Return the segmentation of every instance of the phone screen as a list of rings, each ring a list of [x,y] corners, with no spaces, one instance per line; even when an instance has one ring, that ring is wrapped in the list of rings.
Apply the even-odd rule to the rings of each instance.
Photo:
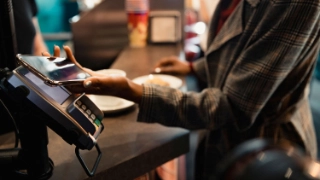
[[[54,81],[66,81],[83,80],[90,76],[90,75],[77,66],[70,60],[67,58],[62,58],[50,57],[40,56],[22,55],[18,55],[18,58],[26,63],[30,66],[31,66],[43,75],[50,79]]]

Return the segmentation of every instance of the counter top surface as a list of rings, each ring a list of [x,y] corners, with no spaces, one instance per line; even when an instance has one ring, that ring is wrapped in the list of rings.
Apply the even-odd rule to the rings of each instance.
[[[149,74],[153,71],[154,66],[155,66],[157,61],[164,57],[175,55],[180,57],[183,58],[182,56],[181,45],[179,44],[168,44],[166,45],[150,45],[146,47],[142,48],[132,48],[128,47],[119,55],[117,59],[110,68],[112,68],[124,70],[127,72],[127,77],[131,79],[144,75]]]
[[[96,174],[91,179],[101,179],[106,178],[111,179],[132,179],[141,175],[153,169],[163,163],[178,156],[187,152],[189,147],[189,134],[187,130],[176,128],[169,128],[156,124],[152,124],[140,123],[135,121],[137,115],[138,109],[136,108],[126,114],[121,115],[106,117],[102,120],[105,128],[99,137],[98,142],[102,155]],[[54,161],[55,165],[54,173],[51,179],[85,179],[87,177],[74,152],[75,146],[72,146],[63,141],[60,136],[49,130],[50,141],[48,146],[49,156]],[[94,147],[92,150],[82,150],[81,155],[87,164],[88,168],[91,169],[97,156],[97,152]]]

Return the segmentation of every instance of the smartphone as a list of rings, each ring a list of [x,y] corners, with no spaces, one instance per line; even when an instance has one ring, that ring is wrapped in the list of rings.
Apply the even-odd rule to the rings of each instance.
[[[84,80],[91,76],[75,64],[68,58],[56,57],[37,56],[29,55],[17,54],[16,56],[19,64],[25,67],[29,70],[34,74],[43,80],[47,85],[52,86],[63,86],[77,84],[82,84]]]

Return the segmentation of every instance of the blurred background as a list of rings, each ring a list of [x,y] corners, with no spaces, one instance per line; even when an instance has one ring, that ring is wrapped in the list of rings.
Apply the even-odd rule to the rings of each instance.
[[[54,0],[48,1],[40,0],[36,0],[38,8],[38,13],[37,17],[39,22],[40,28],[46,44],[52,54],[52,46],[56,45],[61,46],[66,44],[70,44],[72,40],[71,31],[71,27],[69,21],[72,17],[79,14],[79,3],[75,0]]]

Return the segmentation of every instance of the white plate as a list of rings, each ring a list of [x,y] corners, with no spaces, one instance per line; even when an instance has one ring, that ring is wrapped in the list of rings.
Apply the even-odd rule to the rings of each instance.
[[[164,81],[168,82],[170,87],[179,89],[178,88],[182,87],[182,83],[183,84],[181,79],[174,76],[162,74],[152,74],[152,76],[161,78]],[[134,82],[138,84],[143,84],[147,79],[148,81],[150,75],[146,75],[144,76],[138,77],[132,80]]]
[[[120,112],[127,109],[131,107],[135,104],[134,102],[130,101],[120,98],[112,96],[100,95],[87,95],[98,107],[99,109],[105,113],[115,113]]]
[[[118,69],[100,69],[102,70],[97,70],[96,72],[104,74],[108,76],[122,76],[126,77],[126,72],[122,70]]]

